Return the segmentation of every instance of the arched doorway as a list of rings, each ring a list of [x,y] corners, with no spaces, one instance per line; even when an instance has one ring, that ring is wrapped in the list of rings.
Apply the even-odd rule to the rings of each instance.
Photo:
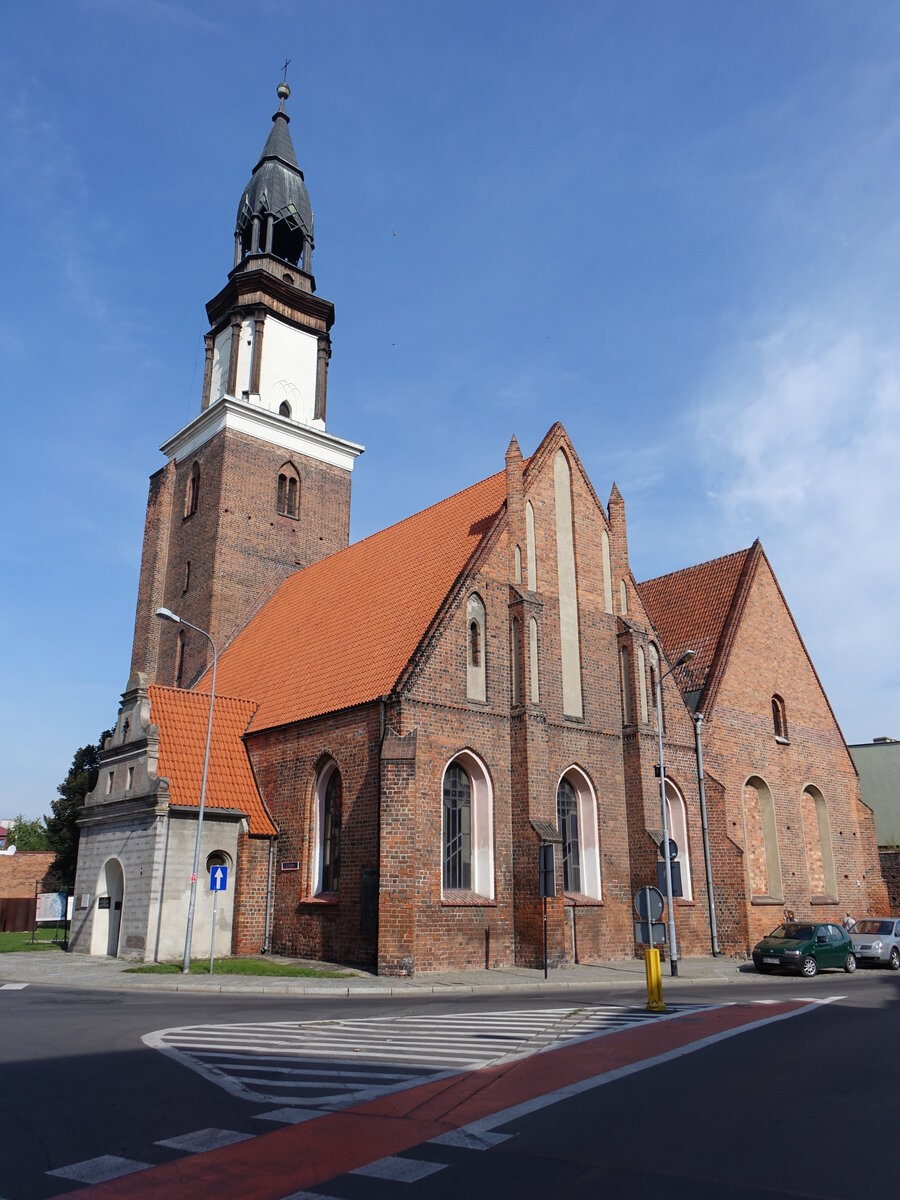
[[[98,879],[96,891],[96,904],[91,942],[91,954],[117,957],[124,899],[124,873],[120,861],[114,858],[108,860],[101,869]]]

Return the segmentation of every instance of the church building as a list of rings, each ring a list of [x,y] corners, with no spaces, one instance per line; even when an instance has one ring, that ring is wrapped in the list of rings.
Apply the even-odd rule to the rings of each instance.
[[[150,480],[130,677],[83,814],[71,942],[75,952],[175,959],[182,953],[203,779],[210,698],[215,681],[193,953],[274,953],[358,964],[385,974],[543,963],[545,910],[550,965],[627,958],[638,952],[634,891],[656,881],[665,819],[681,881],[675,912],[679,954],[743,953],[789,909],[799,918],[830,920],[886,905],[871,816],[840,731],[761,545],[642,584],[630,572],[624,500],[615,486],[603,504],[562,424],[554,423],[526,459],[513,436],[496,473],[360,542],[349,545],[351,477],[361,446],[326,429],[327,376],[334,307],[316,293],[312,208],[290,135],[284,83],[271,131],[237,208],[233,265],[226,285],[207,306],[206,362],[199,415],[161,447],[168,461]],[[543,846],[555,864],[555,887],[545,906],[538,869]],[[222,867],[230,881],[213,914],[209,873]]]

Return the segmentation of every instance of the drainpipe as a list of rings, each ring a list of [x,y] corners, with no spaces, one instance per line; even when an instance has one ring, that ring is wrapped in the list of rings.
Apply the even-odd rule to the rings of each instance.
[[[708,900],[712,954],[716,956],[720,954],[718,942],[713,880],[711,868],[709,837],[701,738],[701,729],[703,714],[698,712],[693,714],[699,795],[700,803],[703,846]]]
[[[273,898],[273,872],[275,848],[275,838],[270,838],[267,885],[266,908],[266,918],[264,942],[262,953],[268,953],[270,948],[270,941]]]

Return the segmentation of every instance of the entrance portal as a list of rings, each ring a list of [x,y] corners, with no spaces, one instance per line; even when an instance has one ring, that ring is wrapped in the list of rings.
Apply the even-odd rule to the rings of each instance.
[[[117,957],[124,897],[124,875],[121,863],[116,859],[110,859],[104,865],[98,878],[96,893],[96,905],[91,942],[91,954]]]

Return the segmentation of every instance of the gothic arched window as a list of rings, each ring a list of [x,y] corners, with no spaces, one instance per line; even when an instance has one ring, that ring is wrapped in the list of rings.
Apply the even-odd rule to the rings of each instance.
[[[316,893],[338,892],[340,868],[340,846],[342,819],[342,783],[340,773],[333,761],[320,774],[317,789],[317,850]]]
[[[286,463],[281,468],[278,476],[276,509],[279,514],[285,516],[296,519],[299,515],[300,480],[296,468],[290,463]]]
[[[773,724],[775,736],[786,741],[788,737],[786,718],[786,713],[784,701],[778,694],[772,696],[771,702],[773,719]]]

